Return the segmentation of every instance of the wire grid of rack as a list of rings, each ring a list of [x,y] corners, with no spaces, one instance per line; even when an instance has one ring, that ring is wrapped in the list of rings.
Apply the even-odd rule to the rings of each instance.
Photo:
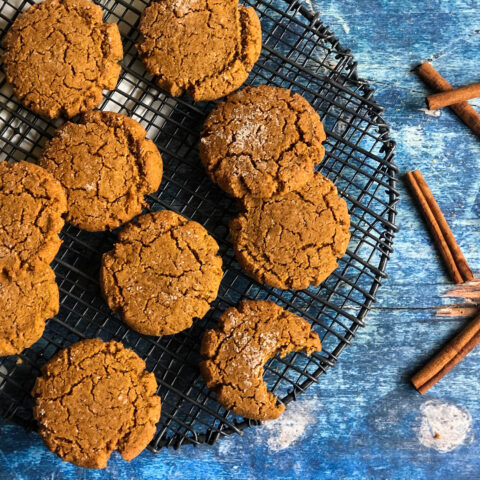
[[[36,428],[32,418],[30,391],[42,365],[59,350],[86,337],[120,340],[139,354],[156,376],[162,401],[162,416],[150,449],[156,452],[162,447],[215,442],[220,436],[238,432],[255,423],[235,416],[223,409],[204,385],[198,370],[200,340],[205,329],[213,327],[223,311],[243,299],[269,299],[308,319],[322,338],[323,351],[314,355],[292,354],[283,359],[274,358],[265,366],[265,379],[270,387],[286,405],[335,364],[344,347],[350,344],[358,328],[362,326],[385,274],[395,232],[395,206],[398,200],[396,185],[396,168],[393,162],[394,143],[389,137],[389,129],[382,118],[382,110],[372,98],[373,90],[357,77],[356,65],[350,52],[341,46],[327,27],[298,0],[246,0],[246,4],[255,8],[261,19],[263,34],[263,51],[248,80],[247,84],[265,83],[292,89],[307,98],[321,116],[327,131],[326,158],[317,169],[335,182],[349,206],[352,238],[347,252],[335,273],[319,287],[301,291],[282,291],[263,286],[250,279],[236,263],[228,236],[228,223],[237,211],[236,203],[212,184],[203,171],[198,158],[197,143],[203,120],[214,103],[193,104],[187,97],[174,99],[163,93],[146,73],[136,53],[138,19],[148,1],[101,0],[106,21],[118,23],[124,42],[123,70],[116,90],[107,94],[100,108],[124,113],[141,122],[162,153],[165,170],[160,190],[147,198],[152,210],[168,208],[204,225],[218,242],[223,260],[224,274],[218,297],[209,313],[189,330],[177,335],[160,338],[142,336],[126,327],[108,308],[100,296],[98,278],[101,255],[112,247],[116,233],[87,233],[67,224],[61,234],[64,243],[53,264],[60,290],[61,302],[59,314],[48,322],[43,338],[20,355],[0,358],[0,415],[29,429]],[[61,122],[43,119],[23,108],[0,72],[0,160],[37,159],[44,143]],[[35,2],[23,0],[5,0],[0,5],[0,32],[4,32],[19,14]]]

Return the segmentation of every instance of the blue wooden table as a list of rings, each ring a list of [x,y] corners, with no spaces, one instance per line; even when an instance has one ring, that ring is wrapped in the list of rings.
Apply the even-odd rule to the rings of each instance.
[[[219,479],[345,478],[350,479],[480,479],[480,401],[480,348],[422,398],[409,384],[409,377],[440,345],[465,324],[465,318],[436,315],[441,307],[461,303],[462,299],[444,296],[452,287],[410,196],[401,181],[402,200],[399,207],[398,223],[401,229],[395,240],[395,252],[388,266],[389,278],[379,291],[379,300],[367,319],[367,327],[360,331],[352,347],[345,351],[337,366],[289,407],[281,419],[219,442],[216,446],[184,447],[178,451],[164,450],[156,456],[147,451],[128,464],[115,453],[105,472],[87,471],[63,463],[47,451],[37,434],[26,434],[18,427],[0,422],[0,479],[140,478]],[[392,135],[398,143],[396,162],[402,173],[419,167],[428,181],[475,273],[480,276],[480,141],[447,110],[437,117],[423,110],[426,90],[410,69],[421,61],[431,58],[435,67],[455,86],[479,81],[480,27],[478,0],[402,0],[306,0],[354,54],[359,64],[360,75],[376,87],[376,100],[387,107],[385,117],[392,127]]]

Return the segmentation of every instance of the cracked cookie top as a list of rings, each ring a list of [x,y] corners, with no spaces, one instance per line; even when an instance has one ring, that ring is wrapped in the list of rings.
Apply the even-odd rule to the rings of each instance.
[[[205,360],[199,366],[208,387],[216,392],[218,402],[235,414],[251,419],[262,420],[277,419],[284,410],[284,405],[277,403],[277,397],[267,390],[267,386],[263,379],[264,365],[268,359],[278,354],[283,357],[290,352],[304,352],[308,354],[321,350],[321,344],[318,335],[311,331],[311,326],[307,321],[269,301],[242,301],[237,308],[229,308],[222,315],[215,330],[208,330],[202,339],[201,353]]]
[[[89,339],[77,343],[63,350],[43,366],[41,376],[37,380],[32,392],[36,405],[33,411],[35,419],[39,422],[39,432],[49,449],[64,460],[82,467],[104,469],[112,452],[117,449],[125,460],[132,460],[145,448],[154,436],[161,409],[160,397],[156,395],[157,383],[154,375],[145,371],[145,362],[134,352],[116,341],[104,342],[99,339]]]
[[[45,321],[58,313],[59,305],[59,293],[53,270],[47,265],[39,263],[33,269],[19,271],[13,279],[4,273],[0,271],[0,356],[16,354],[33,345],[42,335],[45,328]]]
[[[124,56],[118,25],[102,23],[102,8],[87,0],[46,0],[32,6],[15,21],[3,39],[4,54],[3,59],[7,81],[12,84],[14,92],[28,108],[39,114],[52,118],[62,115],[70,117],[95,107],[102,101],[102,90],[115,88],[121,69],[117,62]]]
[[[133,329],[144,334],[157,336],[174,334],[190,327],[195,317],[202,318],[210,308],[210,304],[216,297],[222,277],[222,259],[217,255],[218,247],[216,242],[201,225],[168,210],[164,210],[141,216],[136,223],[129,224],[121,232],[113,250],[104,254],[102,261],[101,284],[103,295],[112,310],[120,313],[124,321]]]
[[[338,196],[335,184],[317,172],[312,179],[298,191],[265,199],[255,199],[247,196],[243,200],[243,212],[230,223],[230,233],[238,263],[258,282],[282,289],[304,289],[311,285],[317,286],[337,268],[337,259],[344,255],[350,238],[349,228],[350,220],[346,202]]]
[[[161,181],[163,168],[160,153],[152,141],[145,138],[146,132],[138,122],[124,115],[111,112],[92,111],[83,115],[79,123],[66,122],[47,144],[39,164],[53,174],[64,187],[67,195],[68,208],[66,219],[72,224],[87,231],[99,231],[116,228],[141,213],[145,194],[157,191]]]
[[[237,89],[245,80],[259,56],[261,48],[261,26],[257,15],[253,9],[237,5],[237,0],[154,0],[143,12],[139,28],[144,38],[136,46],[148,72],[155,76],[157,83],[172,96],[179,96],[185,91],[196,101],[217,99]]]
[[[286,89],[270,86],[262,85],[258,87],[248,87],[231,95],[211,112],[204,125],[199,146],[200,157],[205,168],[211,179],[232,196],[239,198],[249,195],[261,198],[268,198],[274,195],[281,195],[300,188],[314,176],[314,166],[322,161],[325,151],[322,143],[326,138],[323,126],[319,116],[305,98]]]
[[[2,161],[0,165],[0,270],[5,269],[12,275],[25,266],[39,262],[50,263],[58,251],[61,241],[58,235],[64,224],[62,216],[66,210],[66,197],[62,187],[49,172],[38,166],[24,161],[12,164]]]

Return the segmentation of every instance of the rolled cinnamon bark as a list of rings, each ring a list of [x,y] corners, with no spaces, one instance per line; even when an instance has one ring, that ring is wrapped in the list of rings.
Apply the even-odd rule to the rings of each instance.
[[[472,85],[457,88],[449,91],[433,94],[426,97],[427,105],[430,110],[435,110],[470,100],[475,98],[480,97],[480,82]]]
[[[480,314],[475,319],[468,324],[455,338],[444,346],[440,352],[436,355],[420,370],[411,379],[412,383],[419,393],[423,394],[434,385],[449,372],[469,353],[480,343]]]
[[[454,90],[452,86],[434,69],[430,63],[426,62],[417,67],[417,72],[427,85],[439,92]],[[476,135],[480,137],[480,116],[471,105],[466,102],[460,102],[460,103],[449,106],[454,112]]]
[[[406,173],[406,180],[432,234],[435,243],[443,259],[453,281],[458,284],[473,280],[474,276],[442,212],[424,178],[419,170]]]

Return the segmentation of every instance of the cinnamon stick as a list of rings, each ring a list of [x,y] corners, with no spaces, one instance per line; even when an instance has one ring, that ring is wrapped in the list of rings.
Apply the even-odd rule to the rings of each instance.
[[[470,100],[475,98],[480,97],[480,82],[472,85],[466,86],[443,92],[430,95],[426,97],[427,106],[431,110],[435,110]]]
[[[450,91],[454,88],[434,69],[430,63],[426,62],[417,68],[417,72],[424,81],[428,85],[433,89],[439,92]],[[472,106],[464,101],[457,104],[451,105],[450,107],[454,112],[476,135],[480,136],[480,116]]]
[[[413,376],[411,380],[415,388],[422,394],[423,394],[434,385],[449,372],[480,343],[480,314],[475,319],[468,324],[456,337],[443,347],[441,351],[436,355],[421,369]]]
[[[427,224],[431,231],[435,243],[444,261],[452,279],[457,284],[466,282],[474,279],[474,276],[440,209],[431,191],[419,170],[406,173],[406,178],[411,188],[413,194],[423,214]]]

